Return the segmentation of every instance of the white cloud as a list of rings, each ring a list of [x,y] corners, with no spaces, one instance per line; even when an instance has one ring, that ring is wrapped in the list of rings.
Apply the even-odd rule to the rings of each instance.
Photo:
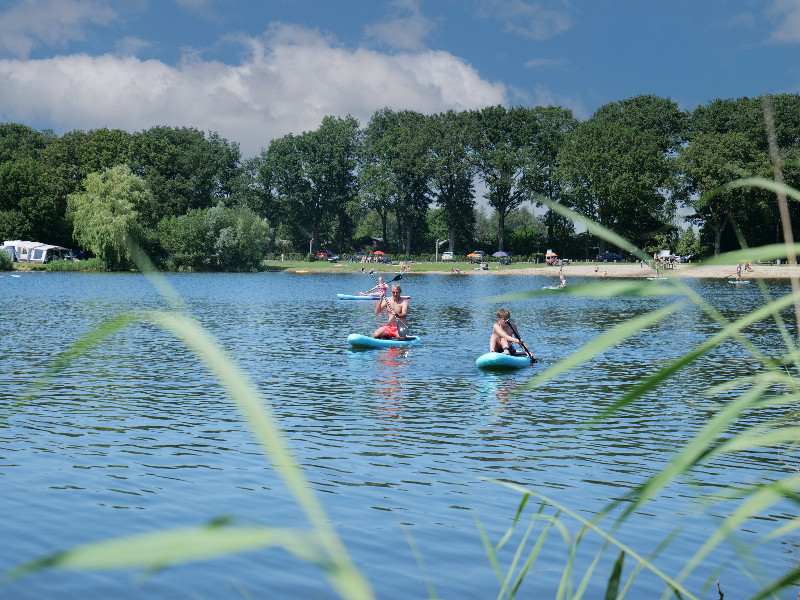
[[[134,56],[144,49],[150,48],[153,44],[151,42],[130,36],[114,42],[115,54],[122,56]]]
[[[260,39],[246,38],[251,54],[238,65],[192,59],[173,66],[154,60],[143,61],[134,57],[71,55],[39,60],[0,60],[0,121],[22,122],[37,127],[50,127],[57,131],[114,127],[135,131],[156,125],[191,126],[208,131],[215,131],[232,142],[239,142],[245,155],[254,155],[274,137],[316,129],[325,115],[356,117],[364,126],[375,111],[385,106],[431,113],[449,109],[460,110],[506,102],[506,87],[482,79],[468,63],[448,53],[429,51],[388,55],[364,49],[345,49],[313,30],[283,25],[275,27]]]
[[[800,0],[773,0],[768,10],[768,16],[772,17],[777,24],[770,37],[771,41],[783,43],[793,43],[800,42]]]
[[[379,42],[393,48],[407,50],[419,50],[424,48],[424,41],[435,28],[434,24],[421,13],[418,0],[395,0],[392,4],[398,7],[397,14],[379,23],[365,27],[365,34],[367,38],[374,38]]]
[[[22,58],[28,57],[32,50],[41,45],[62,45],[72,41],[85,39],[84,27],[89,24],[107,25],[117,17],[115,11],[103,2],[96,0],[26,0],[0,13],[0,53]]]
[[[514,87],[510,88],[509,92],[511,104],[515,105],[538,106],[557,106],[571,110],[574,117],[581,120],[585,120],[591,116],[582,98],[556,93],[540,84],[535,86],[533,93]]]
[[[538,58],[531,59],[525,62],[525,66],[529,68],[540,68],[559,67],[564,65],[568,62],[567,59],[562,57],[558,59]]]
[[[523,0],[478,0],[478,15],[485,18],[492,18],[502,21],[507,31],[529,38],[541,41],[549,39],[571,28],[573,23],[569,3],[565,0],[547,2],[548,6],[538,2],[529,3]]]

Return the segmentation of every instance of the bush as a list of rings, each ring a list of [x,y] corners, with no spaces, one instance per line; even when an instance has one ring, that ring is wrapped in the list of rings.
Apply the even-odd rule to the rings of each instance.
[[[0,251],[0,271],[9,271],[13,270],[13,263],[8,253],[4,251]]]
[[[88,259],[76,261],[60,260],[51,261],[44,266],[44,270],[57,272],[64,271],[107,271],[106,265],[100,258],[94,257]]]

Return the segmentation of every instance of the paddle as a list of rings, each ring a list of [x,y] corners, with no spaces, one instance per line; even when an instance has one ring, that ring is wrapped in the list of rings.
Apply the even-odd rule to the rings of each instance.
[[[384,283],[391,283],[395,281],[398,281],[402,279],[402,274],[398,274],[392,279]],[[369,271],[370,275],[372,275],[373,279],[376,283],[376,287],[378,285],[378,281],[375,278],[374,273],[374,269]]]
[[[399,319],[389,303],[387,298],[386,302],[387,310],[391,312],[395,319],[397,326],[397,330],[399,338],[402,339],[409,337],[410,331],[406,324]],[[388,282],[390,283],[402,279],[402,275],[400,273]],[[378,283],[377,279],[375,278],[374,271],[369,271],[377,285]],[[381,288],[381,300],[385,298],[385,294]]]
[[[532,364],[536,362],[536,360],[528,349],[524,342],[522,340],[516,328],[513,323],[509,320],[506,321],[512,329],[520,344],[530,359]]]

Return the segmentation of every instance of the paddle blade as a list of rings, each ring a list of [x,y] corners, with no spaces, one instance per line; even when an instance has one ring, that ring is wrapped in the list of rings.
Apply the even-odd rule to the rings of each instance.
[[[396,281],[398,281],[402,279],[402,274],[397,274],[393,279],[389,280],[389,283]]]
[[[397,320],[397,330],[399,338],[405,338],[410,336],[410,331],[407,325],[398,319]]]

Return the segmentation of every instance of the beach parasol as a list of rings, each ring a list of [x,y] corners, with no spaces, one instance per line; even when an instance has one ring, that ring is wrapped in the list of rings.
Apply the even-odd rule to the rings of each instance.
[[[508,257],[508,253],[507,253],[503,251],[499,251],[492,254],[493,257]]]

